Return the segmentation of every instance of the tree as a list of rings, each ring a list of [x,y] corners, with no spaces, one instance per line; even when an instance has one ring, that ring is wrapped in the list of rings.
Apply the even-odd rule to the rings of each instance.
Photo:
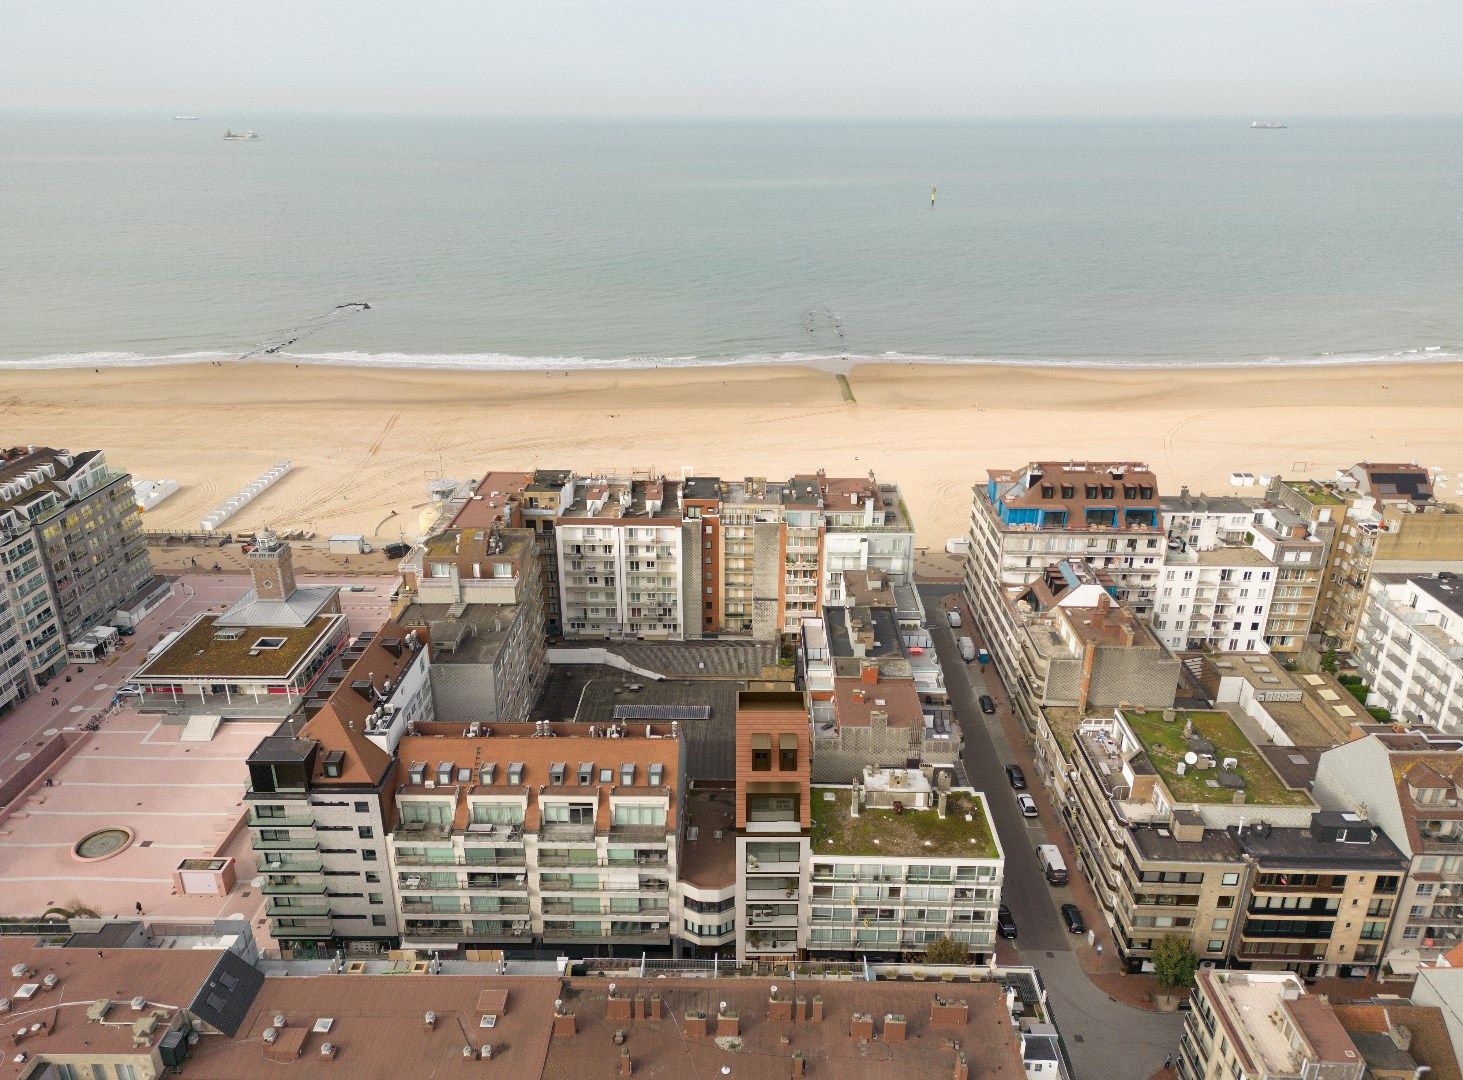
[[[1328,649],[1323,654],[1321,661],[1322,670],[1329,673],[1335,674],[1339,667],[1339,656],[1336,650],[1332,649]]]
[[[968,956],[968,948],[966,944],[948,937],[939,937],[928,942],[925,952],[925,962],[932,964],[962,964],[967,962]]]
[[[1160,987],[1167,990],[1186,988],[1192,985],[1198,961],[1188,938],[1173,935],[1162,938],[1153,951],[1153,962],[1157,981]]]

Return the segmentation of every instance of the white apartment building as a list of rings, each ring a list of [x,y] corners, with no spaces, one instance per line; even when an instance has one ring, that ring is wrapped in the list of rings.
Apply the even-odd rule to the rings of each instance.
[[[566,638],[653,639],[680,640],[687,636],[687,606],[683,593],[683,532],[678,485],[675,481],[582,479],[575,482],[575,502],[561,514],[556,529],[558,574],[563,631]],[[692,611],[692,620],[699,627],[699,612]]]
[[[1355,655],[1361,674],[1375,695],[1373,702],[1387,707],[1397,720],[1430,724],[1452,734],[1463,732],[1463,579],[1445,571],[1434,575],[1373,573],[1357,637]]]
[[[1197,973],[1190,1012],[1182,1035],[1177,1068],[1180,1080],[1274,1080],[1324,1077],[1328,1080],[1362,1080],[1368,1065],[1324,996],[1308,993],[1302,980],[1292,972],[1202,970]]]
[[[329,668],[323,681],[334,690],[305,702],[303,719],[292,719],[260,743],[248,758],[247,820],[272,936],[286,949],[304,945],[311,949],[349,942],[356,949],[381,949],[401,933],[397,905],[385,850],[388,829],[389,789],[395,774],[395,750],[408,727],[432,720],[429,652],[416,633],[389,622],[377,632],[359,635]]]
[[[1155,633],[1171,650],[1182,651],[1206,647],[1222,651],[1267,652],[1266,625],[1277,572],[1273,563],[1250,546],[1222,546],[1204,550],[1170,547],[1166,556],[1152,623]]]

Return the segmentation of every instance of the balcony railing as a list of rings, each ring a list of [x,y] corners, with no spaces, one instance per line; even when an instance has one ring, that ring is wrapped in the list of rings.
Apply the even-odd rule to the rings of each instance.
[[[267,851],[282,850],[316,851],[320,848],[318,838],[312,836],[308,837],[294,837],[282,839],[268,839],[261,837],[255,837],[251,843],[255,850]]]
[[[313,827],[315,823],[315,818],[312,812],[297,812],[281,816],[263,816],[252,810],[248,816],[247,825],[251,828],[300,828]]]
[[[317,882],[303,883],[278,883],[266,879],[260,890],[265,895],[325,895],[326,885],[323,879]]]
[[[331,912],[329,900],[323,897],[317,900],[295,901],[285,907],[276,899],[270,898],[266,906],[266,914],[273,917],[329,917]]]

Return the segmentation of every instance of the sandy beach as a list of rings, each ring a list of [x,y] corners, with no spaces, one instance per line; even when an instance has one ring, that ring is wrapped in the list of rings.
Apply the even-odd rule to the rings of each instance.
[[[831,473],[875,472],[901,484],[925,545],[963,532],[970,488],[989,466],[1013,466],[1039,457],[1140,459],[1154,466],[1165,489],[1228,490],[1230,472],[1324,475],[1362,459],[1416,461],[1446,473],[1442,494],[1456,495],[1463,468],[1463,365],[1401,365],[1140,371],[899,365],[857,367],[849,377],[857,401],[847,402],[830,374],[805,368],[666,369],[619,372],[484,373],[263,365],[0,372],[7,442],[104,449],[111,463],[144,479],[174,478],[182,490],[144,517],[148,529],[195,528],[200,517],[278,460],[292,459],[295,471],[229,522],[229,527],[309,528],[321,534],[356,531],[384,541],[412,535],[431,478],[479,476],[486,470],[559,466],[585,470],[777,476],[824,467]]]

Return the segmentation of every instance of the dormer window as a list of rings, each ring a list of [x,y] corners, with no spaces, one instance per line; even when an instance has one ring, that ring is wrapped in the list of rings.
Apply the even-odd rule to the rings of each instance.
[[[453,770],[453,765],[449,762],[440,762],[437,771],[437,783],[444,786],[450,784],[452,780]]]
[[[472,783],[472,770],[470,766],[460,766],[457,770],[457,783],[466,785]]]
[[[323,763],[323,775],[328,778],[340,778],[343,770],[344,754],[340,751],[331,751],[324,756]]]
[[[634,786],[635,766],[633,763],[623,763],[620,768],[620,783],[625,786]]]
[[[495,763],[490,762],[479,765],[479,781],[482,785],[491,786],[494,782],[496,767]]]
[[[606,785],[613,784],[613,770],[610,768],[602,768],[599,775],[600,783]]]
[[[552,763],[550,766],[550,784],[553,786],[561,786],[565,784],[566,771],[567,767],[565,763]]]
[[[580,786],[589,786],[593,781],[594,767],[592,763],[581,763],[578,768],[578,782]]]
[[[524,767],[523,763],[514,762],[509,764],[508,773],[508,784],[517,786],[522,784]]]
[[[414,786],[419,786],[424,785],[426,765],[423,763],[412,763],[409,769],[409,782]]]
[[[649,766],[649,784],[653,787],[658,787],[662,785],[663,781],[663,765],[656,763]]]

